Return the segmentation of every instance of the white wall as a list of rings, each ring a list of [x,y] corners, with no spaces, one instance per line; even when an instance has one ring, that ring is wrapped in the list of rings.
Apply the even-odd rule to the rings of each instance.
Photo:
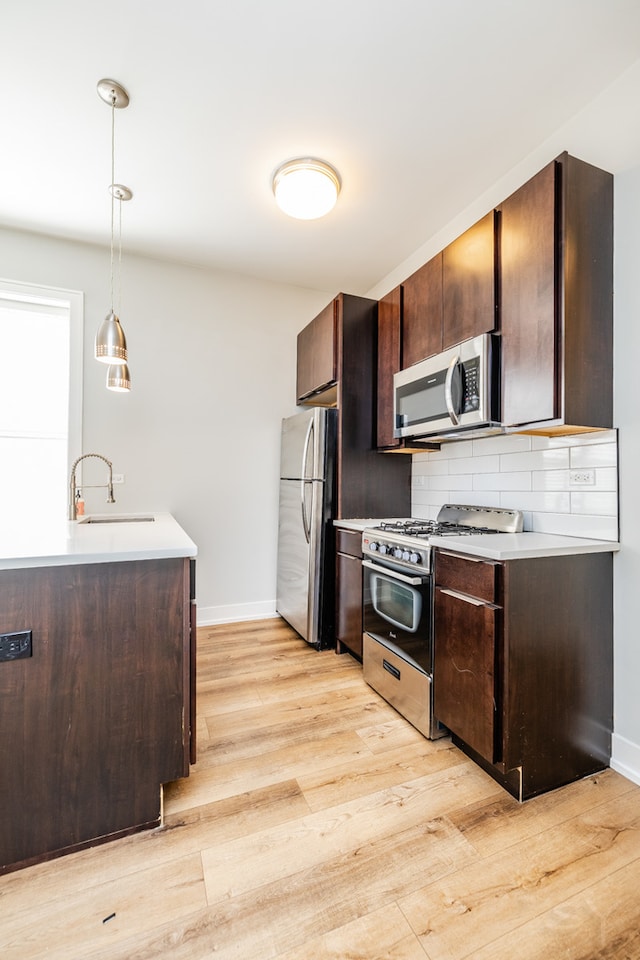
[[[613,766],[640,784],[640,697],[637,690],[640,682],[639,601],[640,573],[640,407],[638,403],[638,357],[640,353],[640,164],[618,174],[615,181],[615,260],[614,417],[619,429],[619,459],[621,551],[615,560],[614,634],[615,638],[614,677],[615,729]]]
[[[614,730],[612,766],[640,784],[640,643],[638,639],[638,586],[640,582],[640,501],[637,482],[640,475],[640,414],[637,400],[638,358],[640,347],[640,124],[637,119],[640,100],[640,60],[588,106],[482,196],[371,289],[368,294],[379,299],[448,243],[507,196],[563,150],[614,173],[615,207],[614,238],[614,426],[618,427],[621,550],[614,558]]]
[[[100,452],[113,461],[114,472],[125,474],[126,484],[115,488],[116,511],[170,511],[199,547],[197,595],[201,623],[274,614],[280,419],[295,412],[295,368],[296,332],[329,301],[334,292],[319,292],[124,255],[121,318],[128,342],[133,387],[129,394],[114,394],[104,387],[106,368],[92,358],[95,330],[109,308],[109,252],[105,249],[0,229],[0,261],[2,278],[79,290],[85,293],[83,452]],[[86,491],[87,512],[106,511],[101,491]]]

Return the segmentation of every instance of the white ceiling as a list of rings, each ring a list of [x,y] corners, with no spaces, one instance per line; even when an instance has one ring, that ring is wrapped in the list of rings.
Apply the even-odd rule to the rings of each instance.
[[[7,0],[2,11],[0,131],[0,224],[91,242],[109,243],[110,111],[95,92],[98,79],[109,76],[121,82],[131,95],[131,106],[116,113],[116,180],[132,188],[135,198],[123,207],[124,249],[325,290],[364,293],[581,109],[640,57],[640,2],[636,0],[230,0],[111,0],[107,5],[90,0]],[[338,167],[344,185],[337,206],[324,221],[291,221],[276,208],[271,191],[271,173],[283,160],[302,155],[318,156]]]

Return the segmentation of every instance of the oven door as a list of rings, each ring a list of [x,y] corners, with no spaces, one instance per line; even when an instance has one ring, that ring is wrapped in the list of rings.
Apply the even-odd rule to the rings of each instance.
[[[424,574],[414,576],[366,559],[363,562],[363,631],[387,646],[404,659],[417,666],[431,676],[432,670],[431,617],[431,576]]]

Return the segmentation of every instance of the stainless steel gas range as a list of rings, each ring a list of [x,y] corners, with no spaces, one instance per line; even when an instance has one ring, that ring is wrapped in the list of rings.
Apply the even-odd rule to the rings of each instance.
[[[520,511],[499,508],[446,504],[440,510],[436,521],[413,519],[383,522],[378,526],[364,529],[362,538],[363,566],[363,674],[366,681],[425,736],[434,739],[449,732],[433,717],[433,634],[432,537],[522,532],[523,518]]]

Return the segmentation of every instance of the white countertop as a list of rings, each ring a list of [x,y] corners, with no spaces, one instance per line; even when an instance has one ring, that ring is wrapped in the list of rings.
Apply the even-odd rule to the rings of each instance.
[[[458,537],[454,536],[432,536],[429,541],[432,546],[498,561],[550,556],[558,556],[599,552],[617,552],[620,548],[619,542],[531,532],[523,532],[518,534],[467,535]],[[378,519],[339,519],[333,521],[335,526],[362,532],[366,527],[375,527],[382,522]]]
[[[60,519],[41,520],[30,517],[21,518],[0,536],[0,570],[48,566],[197,556],[197,547],[169,513],[126,514],[94,514],[76,521]],[[87,523],[86,519],[110,517],[154,516],[153,522],[132,521],[113,523]]]
[[[357,531],[362,531],[368,527],[377,526],[384,521],[389,522],[390,518],[385,517],[383,518],[366,518],[344,519],[335,519],[333,522],[334,526]],[[403,518],[394,518],[397,519],[405,519]]]
[[[429,542],[433,546],[497,561],[540,557],[561,556],[600,552],[617,552],[621,545],[617,542],[530,532],[524,532],[517,534],[504,534],[432,537]]]

